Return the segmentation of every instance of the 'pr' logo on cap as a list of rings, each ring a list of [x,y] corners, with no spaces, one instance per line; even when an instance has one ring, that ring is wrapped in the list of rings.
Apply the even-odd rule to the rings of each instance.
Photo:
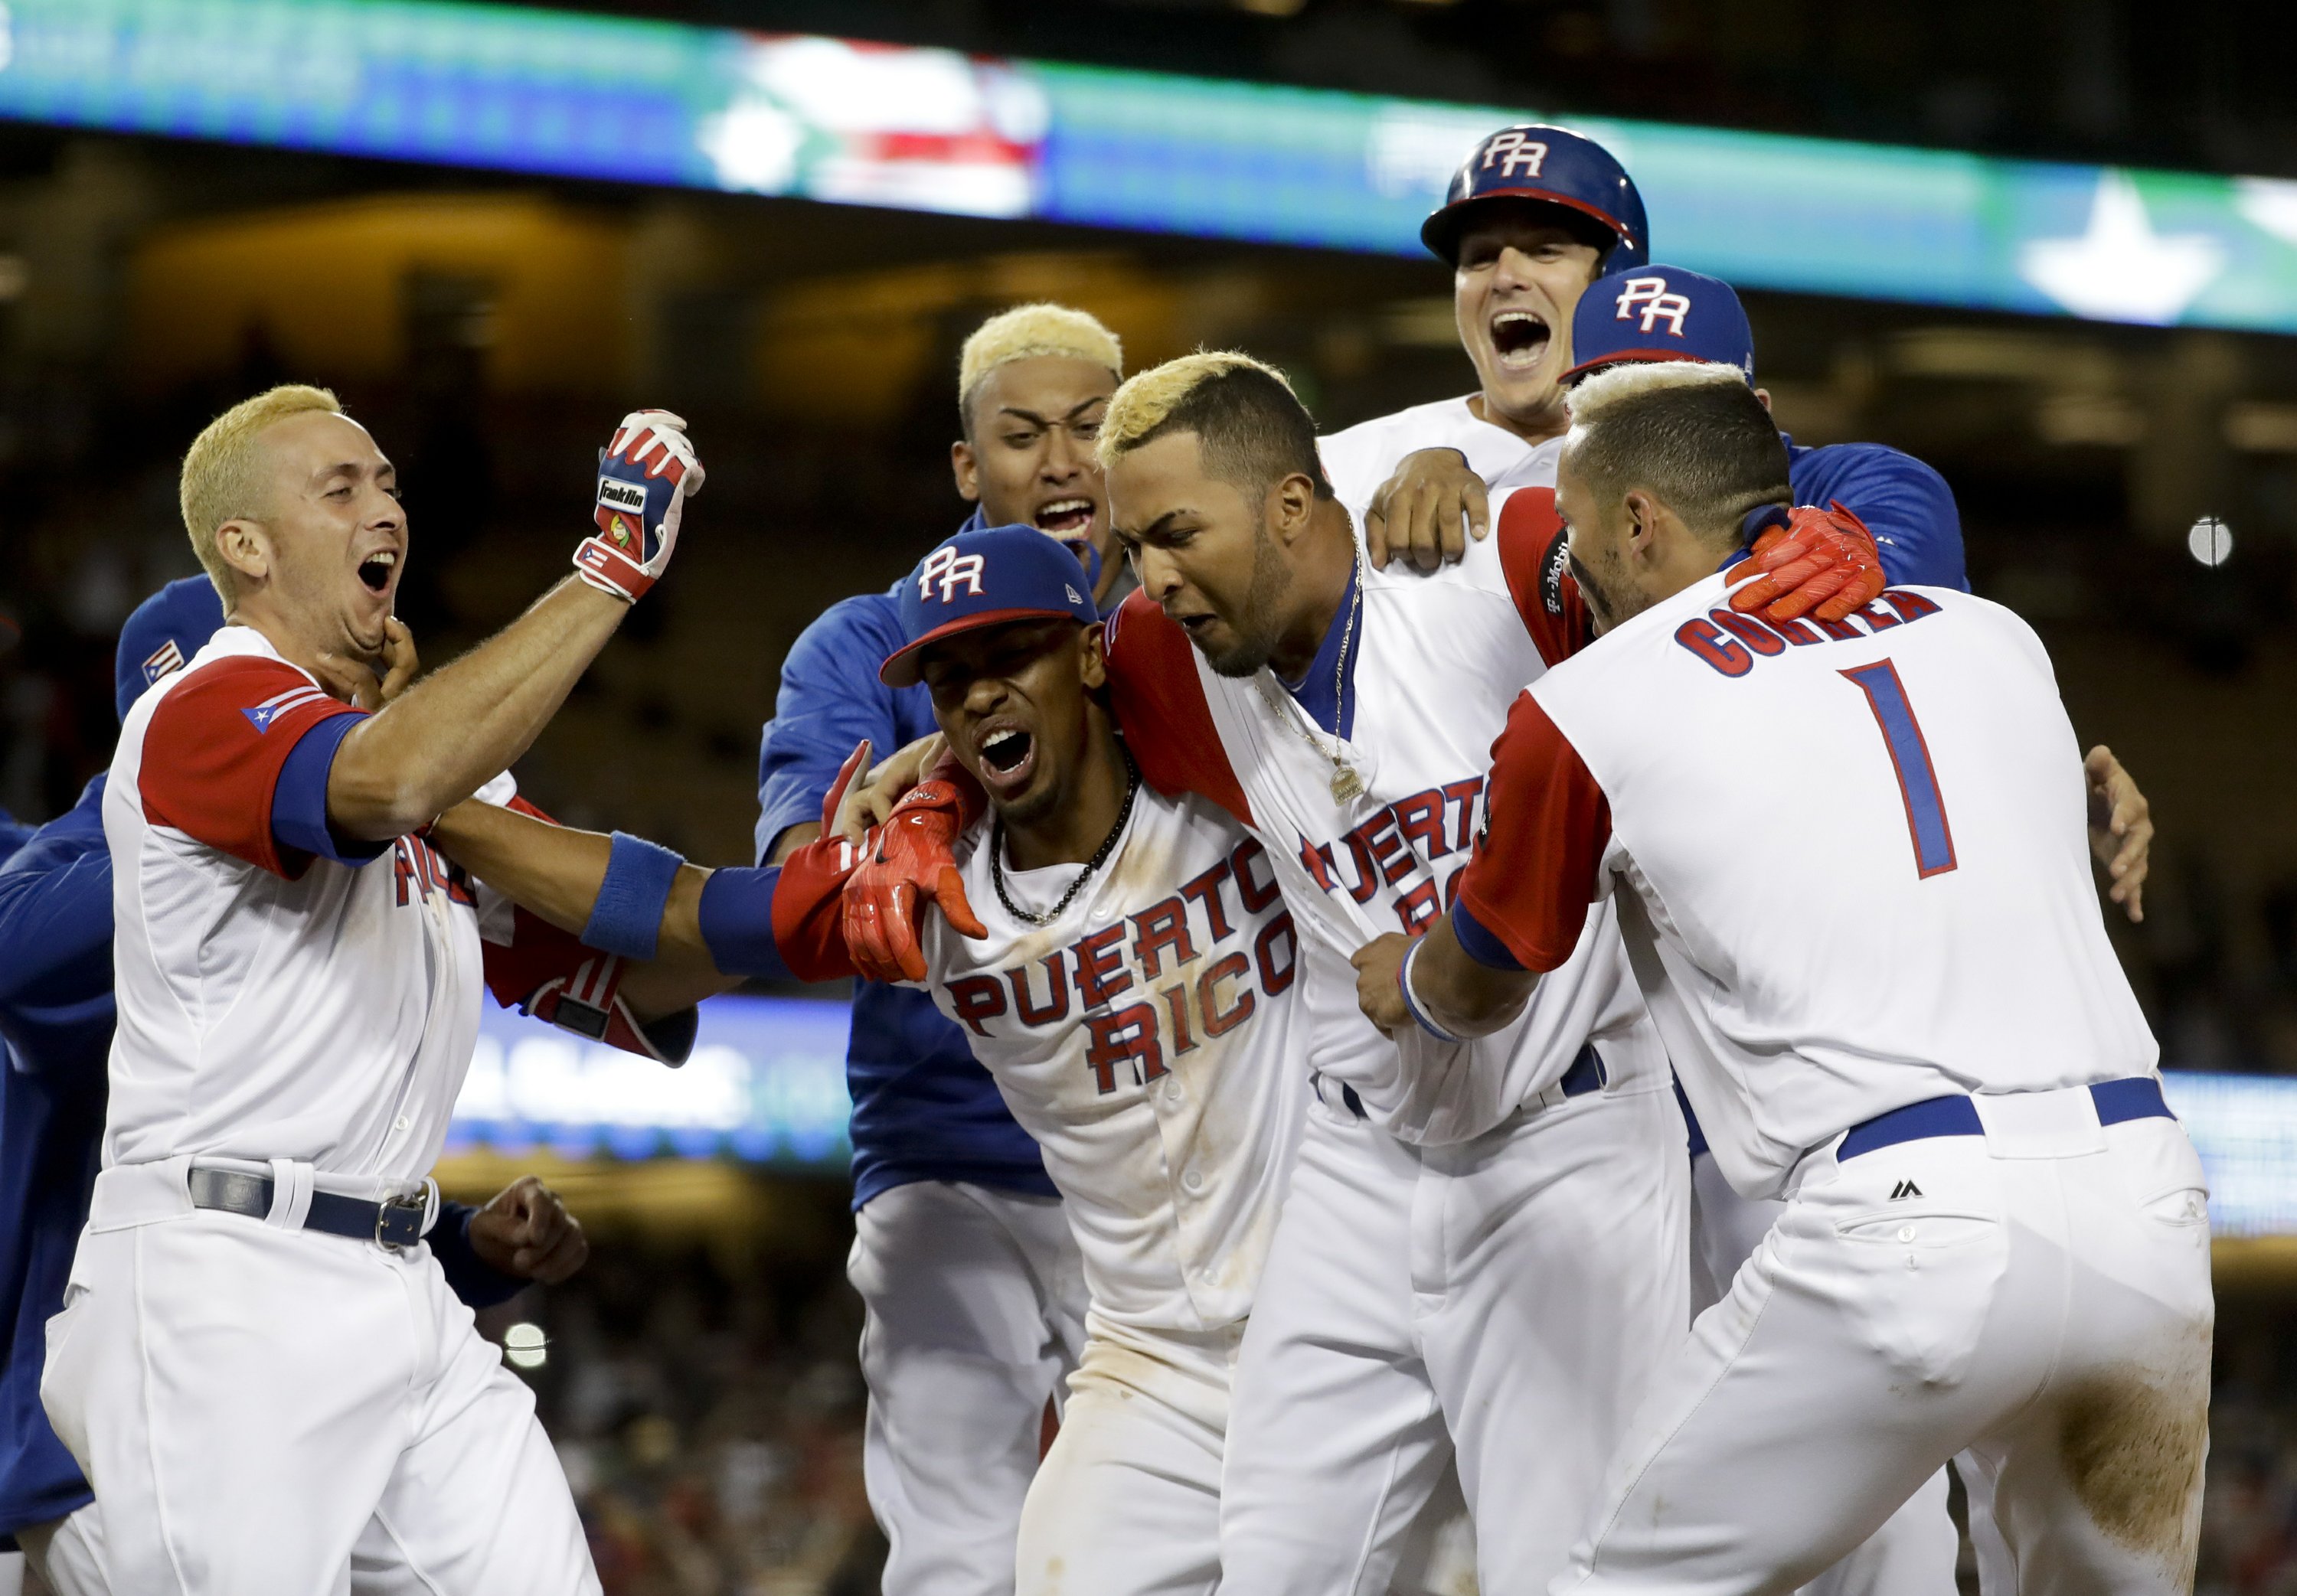
[[[1692,306],[1688,295],[1670,290],[1667,280],[1661,276],[1627,277],[1616,299],[1617,320],[1631,320],[1640,307],[1640,330],[1645,333],[1654,333],[1659,321],[1667,321],[1672,336],[1684,337],[1684,321]]]

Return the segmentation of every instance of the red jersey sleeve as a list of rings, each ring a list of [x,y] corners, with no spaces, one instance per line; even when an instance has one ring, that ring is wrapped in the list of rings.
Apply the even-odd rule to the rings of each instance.
[[[1253,824],[1247,798],[1227,755],[1198,674],[1193,646],[1184,631],[1138,589],[1107,621],[1105,634],[1113,708],[1133,757],[1148,784],[1169,798],[1192,793],[1217,803],[1242,825]]]
[[[692,1008],[641,1025],[618,993],[625,965],[620,957],[587,948],[573,935],[520,909],[515,909],[509,942],[482,942],[485,982],[497,1001],[569,1032],[658,1062],[678,1065],[689,1055],[699,1018]]]
[[[1579,938],[1611,830],[1608,801],[1579,755],[1528,690],[1518,697],[1494,750],[1484,829],[1461,875],[1453,919],[1464,948],[1482,963],[1505,963],[1495,956],[1502,948],[1519,967],[1546,973],[1563,964]]]
[[[1593,638],[1592,621],[1575,578],[1569,572],[1567,553],[1568,531],[1556,511],[1552,489],[1526,488],[1512,491],[1502,505],[1496,533],[1503,570],[1519,613],[1545,662],[1552,666],[1572,655]]]
[[[169,691],[152,714],[144,736],[138,777],[139,794],[146,819],[271,872],[293,879],[309,868],[311,853],[280,843],[273,823],[283,774],[300,743],[316,732],[338,741],[356,720],[328,724],[365,713],[331,697],[300,671],[278,660],[238,654],[203,665]],[[324,768],[316,801],[324,828]],[[315,795],[302,793],[293,808],[309,809]]]

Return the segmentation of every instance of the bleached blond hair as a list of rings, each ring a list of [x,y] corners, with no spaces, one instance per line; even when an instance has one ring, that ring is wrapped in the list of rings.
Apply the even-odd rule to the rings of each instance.
[[[1746,372],[1737,366],[1720,363],[1675,360],[1621,361],[1591,375],[1566,391],[1566,402],[1575,424],[1591,421],[1607,407],[1638,396],[1667,390],[1728,383],[1746,386]]]
[[[1194,432],[1208,473],[1250,491],[1261,491],[1284,475],[1297,473],[1310,476],[1321,498],[1332,496],[1315,444],[1315,424],[1283,372],[1241,351],[1198,351],[1145,371],[1122,384],[1111,399],[1095,447],[1104,471],[1124,456],[1170,432]]]
[[[960,350],[958,389],[960,412],[970,435],[972,407],[979,385],[994,369],[1017,360],[1039,357],[1068,357],[1101,366],[1120,379],[1123,374],[1123,351],[1119,337],[1089,312],[1047,301],[1016,306],[988,318],[967,338]]]
[[[1765,504],[1791,502],[1785,447],[1774,424],[1738,366],[1717,363],[1671,361],[1618,365],[1589,377],[1568,392],[1572,426],[1565,445],[1574,468],[1607,516],[1629,490],[1645,489],[1673,510],[1697,536],[1712,540],[1736,539],[1745,513]]]
[[[193,441],[179,469],[179,499],[182,514],[194,553],[229,611],[235,598],[235,572],[219,555],[217,533],[225,522],[237,519],[258,519],[269,512],[270,483],[257,439],[272,424],[306,412],[344,413],[333,391],[308,385],[288,384],[276,387],[235,405],[211,422]]]

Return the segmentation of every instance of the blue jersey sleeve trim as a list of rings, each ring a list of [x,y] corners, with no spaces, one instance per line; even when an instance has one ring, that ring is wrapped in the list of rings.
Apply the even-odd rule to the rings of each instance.
[[[366,717],[341,712],[317,721],[303,733],[282,766],[273,796],[271,823],[273,836],[279,847],[355,867],[370,861],[392,849],[393,840],[373,842],[343,836],[332,827],[327,815],[327,787],[333,762],[342,740]]]
[[[772,926],[772,901],[780,872],[779,867],[714,870],[704,885],[698,909],[699,928],[717,968],[725,975],[786,980],[794,979],[778,953]]]
[[[469,1308],[479,1310],[498,1305],[518,1294],[529,1282],[495,1269],[478,1255],[469,1238],[469,1228],[477,1210],[468,1205],[441,1198],[436,1221],[426,1239],[450,1289]]]
[[[1463,901],[1455,901],[1450,911],[1450,919],[1454,934],[1465,952],[1477,963],[1489,968],[1508,971],[1521,971],[1525,967],[1510,950],[1503,940],[1486,927],[1469,912]]]

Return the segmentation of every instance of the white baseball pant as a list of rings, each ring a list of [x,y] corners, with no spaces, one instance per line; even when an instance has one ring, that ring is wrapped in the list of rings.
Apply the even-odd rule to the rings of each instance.
[[[863,1462],[869,1501],[891,1547],[882,1582],[885,1596],[1011,1596],[1022,1507],[1038,1467],[1046,1402],[1056,1400],[1084,1341],[1084,1292],[1078,1251],[1060,1201],[954,1182],[912,1182],[877,1194],[859,1210],[847,1275],[866,1306],[860,1360],[869,1394]]]
[[[43,1405],[103,1504],[102,1571],[114,1592],[349,1592],[354,1550],[373,1526],[392,1555],[439,1596],[567,1596],[600,1588],[566,1482],[524,1385],[505,1369],[424,1248],[397,1255],[375,1245],[286,1227],[283,1213],[268,1221],[190,1207],[185,1158],[103,1171],[72,1269],[64,1310],[48,1324]]]
[[[1864,1543],[1802,1588],[1802,1596],[1950,1596],[1955,1590],[1960,1540],[1948,1511],[1948,1482],[1943,1469],[1928,1480]],[[1692,1304],[1694,1314],[1702,1312],[1726,1296],[1738,1271],[1753,1255],[1786,1205],[1781,1200],[1742,1198],[1729,1186],[1711,1156],[1703,1155],[1692,1160],[1691,1192],[1692,1252]]]
[[[104,1571],[102,1525],[98,1506],[91,1501],[63,1519],[29,1527],[19,1533],[27,1559],[56,1596],[115,1596]],[[434,1589],[418,1570],[400,1556],[399,1547],[378,1519],[371,1519],[351,1549],[350,1596],[434,1596]],[[16,1596],[15,1592],[0,1588],[0,1596]]]
[[[1633,1411],[1687,1323],[1687,1174],[1682,1121],[1661,1071],[1658,1087],[1590,1093],[1552,1107],[1527,1108],[1483,1136],[1451,1148],[1415,1150],[1336,1107],[1315,1104],[1240,1358],[1220,1522],[1223,1588],[1234,1596],[1372,1596],[1389,1588],[1401,1543],[1456,1449],[1460,1481],[1476,1526],[1478,1577],[1484,1596],[1530,1596],[1561,1567]]]
[[[1220,1580],[1218,1528],[1223,1458],[1241,1324],[1206,1332],[1148,1330],[1114,1324],[1091,1312],[1084,1353],[1070,1385],[1060,1432],[1037,1474],[1022,1515],[1017,1551],[1018,1596],[1206,1596]]]
[[[2147,1117],[2102,1128],[2087,1089],[1975,1098],[1986,1132],[1891,1144],[1839,1164],[1830,1149],[1807,1158],[1782,1216],[1659,1381],[1555,1596],[1762,1596],[1791,1590],[1835,1563],[1956,1455],[1972,1493],[1982,1587],[1992,1596],[2159,1596],[2192,1588],[2206,1449],[2212,1304],[2203,1173],[2177,1123]]]

